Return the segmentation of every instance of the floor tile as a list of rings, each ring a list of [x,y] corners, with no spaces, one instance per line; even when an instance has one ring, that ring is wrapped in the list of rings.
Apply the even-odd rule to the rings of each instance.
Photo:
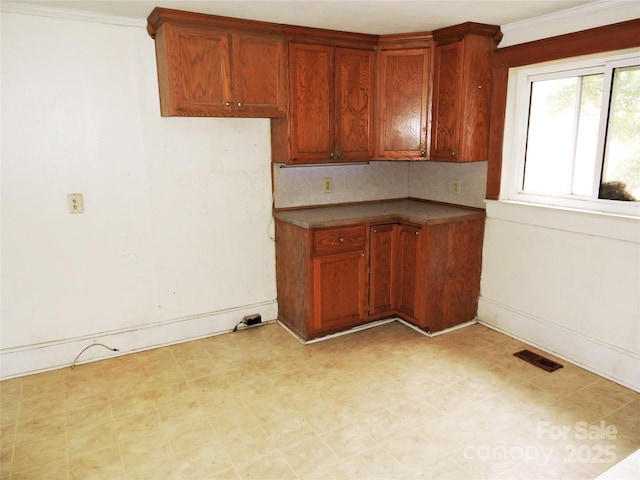
[[[69,457],[68,463],[69,475],[69,480],[118,480],[124,478],[124,472],[119,450],[117,446],[106,447],[89,451],[75,450]]]
[[[305,346],[276,324],[114,358],[51,372],[0,382],[0,480],[31,479],[196,480],[209,479],[394,479],[403,480],[447,478],[544,479],[590,479],[640,449],[640,394],[562,360],[563,368],[549,374],[513,356],[516,351],[534,348],[477,324],[430,339],[396,321],[379,327]]]
[[[285,459],[287,463],[299,478],[303,478],[311,473],[336,464],[339,460],[334,448],[330,448],[328,444],[320,437],[316,435],[306,439],[301,442],[290,445],[282,450]]]
[[[297,480],[298,476],[293,471],[284,458],[281,453],[274,453],[272,454],[257,458],[246,463],[240,464],[236,468],[241,478],[245,479],[268,480]]]

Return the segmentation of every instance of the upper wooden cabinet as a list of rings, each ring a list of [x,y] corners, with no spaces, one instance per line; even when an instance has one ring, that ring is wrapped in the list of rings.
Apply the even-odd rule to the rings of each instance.
[[[390,35],[381,38],[378,63],[379,75],[376,158],[387,160],[425,160],[428,156],[428,130],[429,101],[431,90],[432,39],[430,34],[414,34],[410,35]]]
[[[156,8],[148,18],[148,31],[155,39],[161,109],[162,116],[278,117],[285,114],[284,37],[281,28],[275,25]]]
[[[271,117],[272,162],[291,164],[313,164],[378,160],[428,160],[461,162],[488,160],[492,65],[492,55],[501,37],[500,27],[469,22],[435,31],[380,36],[283,25],[156,8],[148,18],[148,31],[155,41],[162,116]]]
[[[499,27],[468,22],[464,24],[433,31],[435,46],[433,104],[430,160],[459,162],[488,160],[492,66],[492,55],[502,35]]]
[[[358,36],[342,43],[337,31],[338,37],[324,36],[314,39],[304,35],[302,39],[295,35],[290,36],[288,58],[289,102],[287,118],[272,122],[272,158],[275,163],[328,163],[372,159],[374,151],[374,122],[376,63],[373,47],[378,37],[364,36],[369,41],[360,43]]]

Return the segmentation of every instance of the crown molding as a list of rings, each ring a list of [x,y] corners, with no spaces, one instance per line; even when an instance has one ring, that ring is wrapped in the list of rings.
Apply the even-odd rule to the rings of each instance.
[[[557,21],[600,12],[613,9],[630,6],[638,3],[637,0],[600,0],[595,2],[544,15],[510,23],[501,26],[501,29],[504,34],[514,31],[533,27],[550,22]]]
[[[2,1],[0,4],[0,12],[65,19],[70,20],[90,22],[133,27],[139,27],[146,28],[146,20],[112,15],[87,11],[83,10],[68,9],[16,2],[10,2]]]

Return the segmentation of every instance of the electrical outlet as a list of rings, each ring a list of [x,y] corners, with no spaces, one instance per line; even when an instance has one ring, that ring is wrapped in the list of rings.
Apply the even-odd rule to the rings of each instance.
[[[332,178],[324,178],[323,181],[323,192],[326,193],[331,193],[332,191],[332,187],[333,183]]]
[[[84,213],[83,198],[82,194],[76,193],[78,194],[68,194],[67,198],[68,202],[69,213],[76,214],[80,214]]]
[[[247,326],[247,327],[257,325],[261,323],[262,322],[260,314],[255,314],[251,315],[245,316],[243,320]]]
[[[452,184],[452,189],[453,193],[457,195],[461,194],[461,180],[454,180]]]

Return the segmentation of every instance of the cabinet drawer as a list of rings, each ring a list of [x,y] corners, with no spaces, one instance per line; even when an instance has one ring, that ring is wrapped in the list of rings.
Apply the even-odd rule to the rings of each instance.
[[[365,245],[365,226],[354,226],[350,227],[335,228],[323,230],[316,230],[313,234],[313,253],[319,255],[364,249]]]

